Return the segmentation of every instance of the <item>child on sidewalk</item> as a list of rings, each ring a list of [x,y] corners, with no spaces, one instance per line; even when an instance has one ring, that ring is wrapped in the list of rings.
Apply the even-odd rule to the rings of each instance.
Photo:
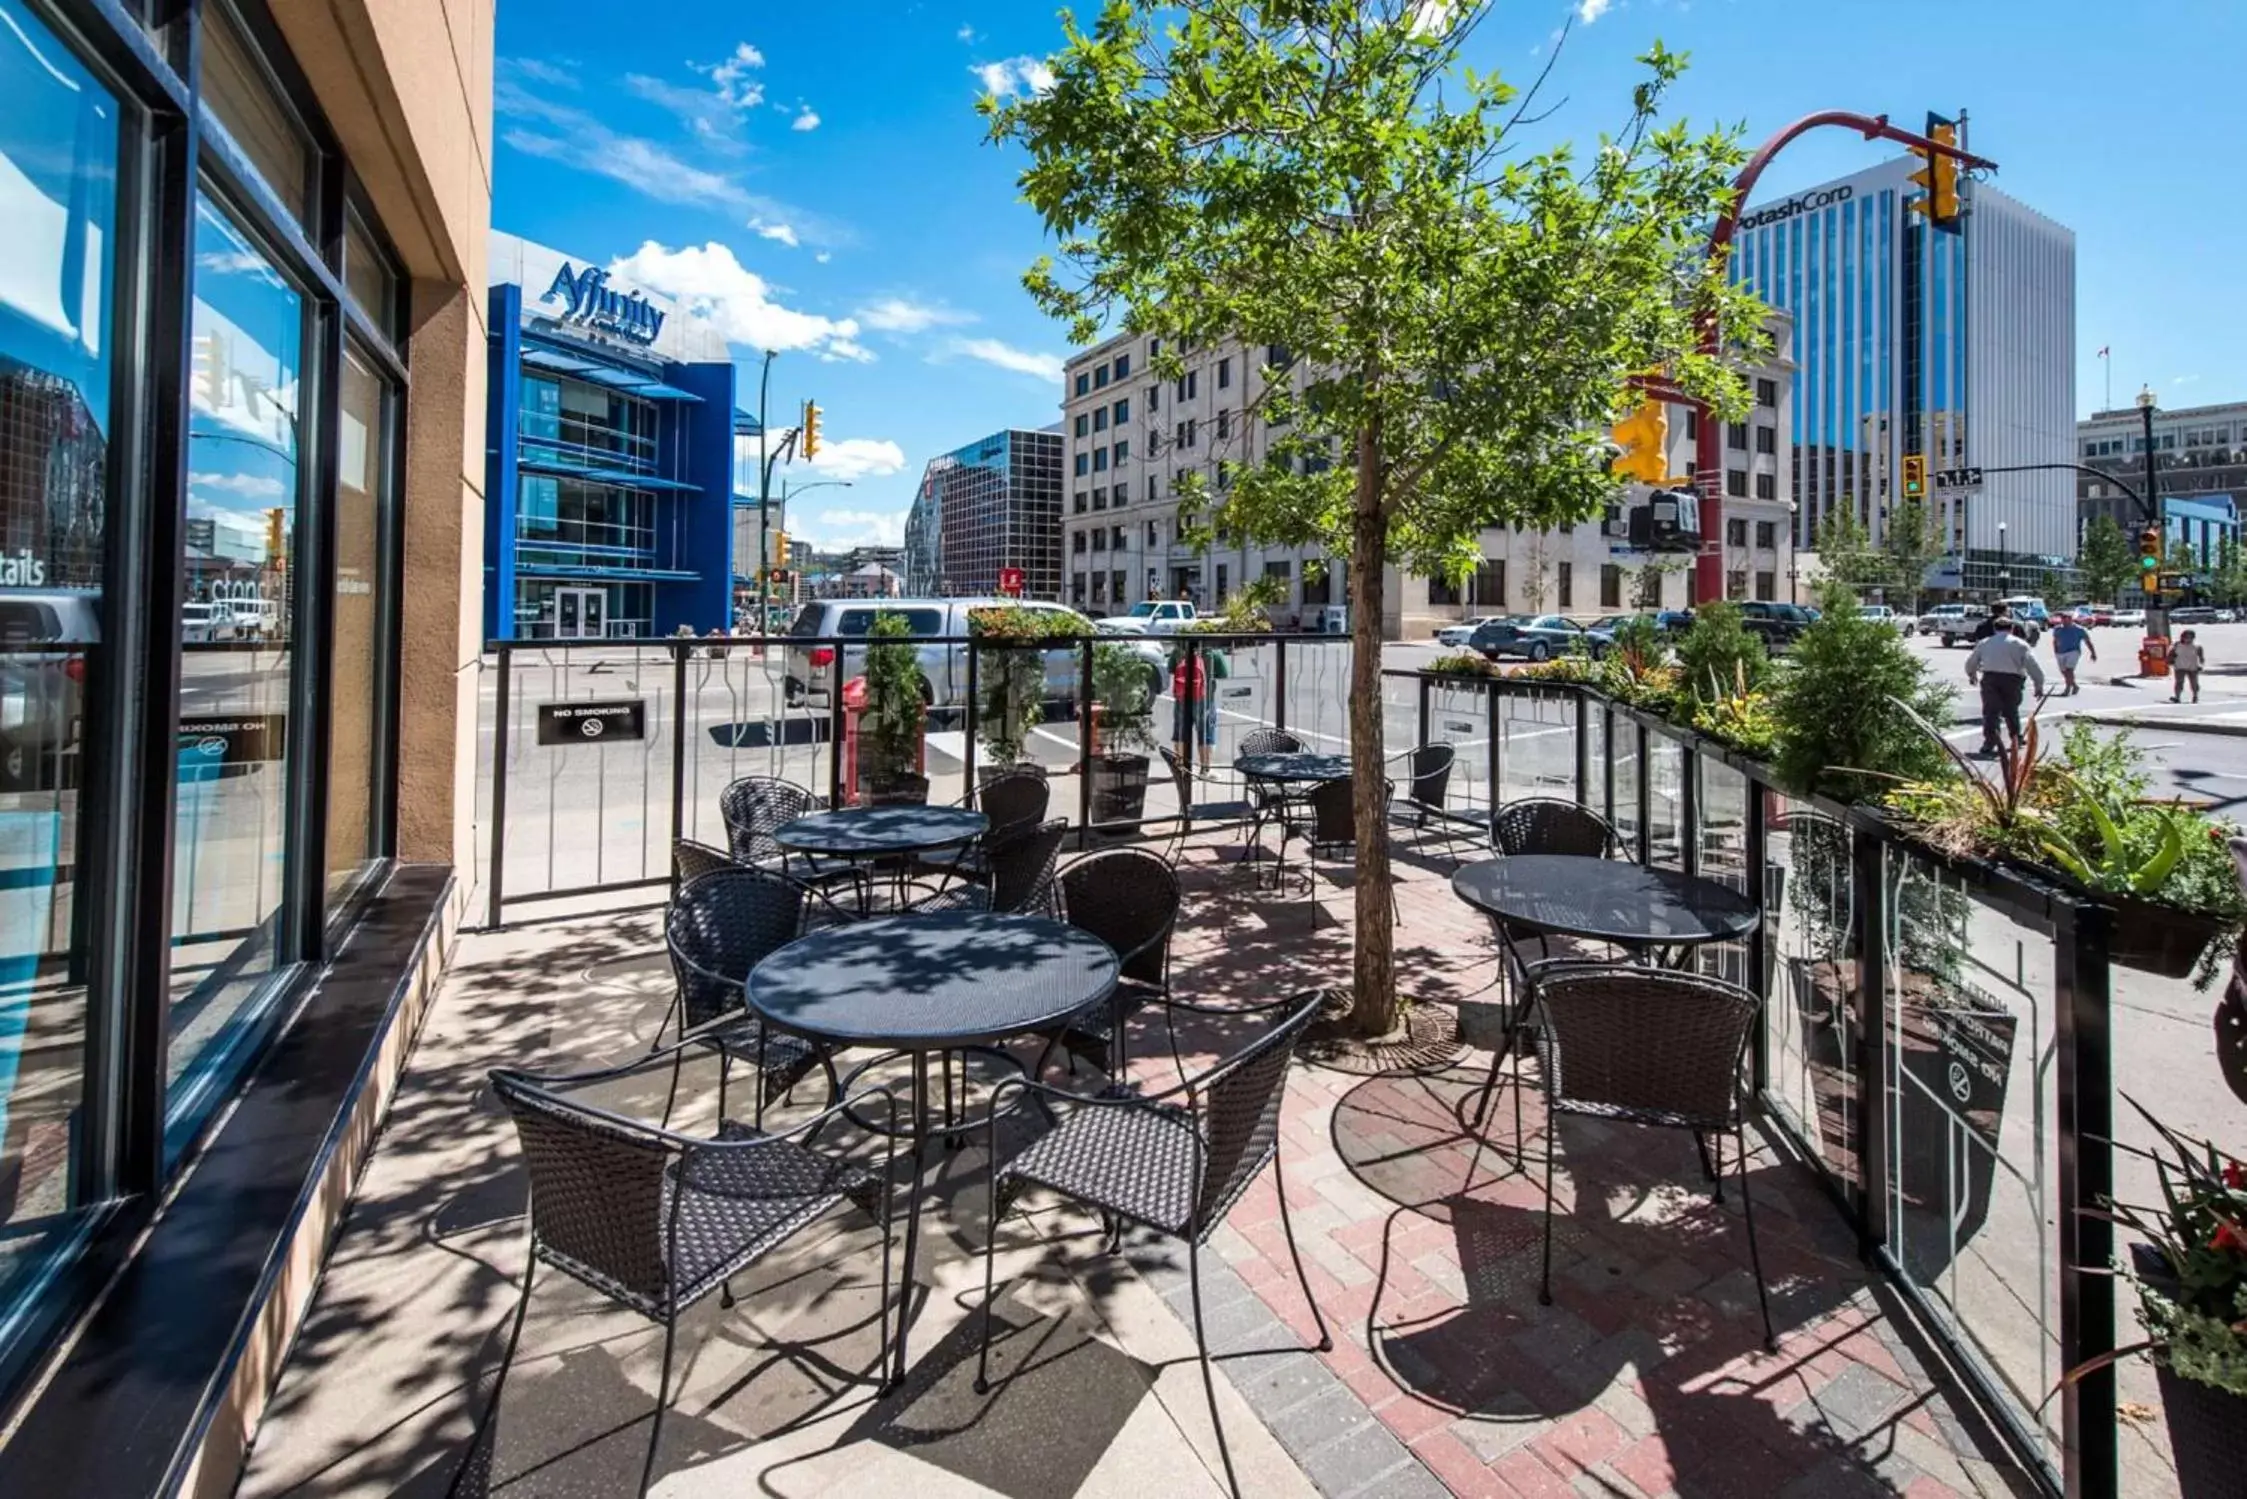
[[[2169,653],[2174,682],[2172,702],[2182,702],[2188,685],[2193,703],[2200,701],[2200,680],[2205,661],[2204,651],[2197,642],[2195,630],[2187,629],[2182,632]]]

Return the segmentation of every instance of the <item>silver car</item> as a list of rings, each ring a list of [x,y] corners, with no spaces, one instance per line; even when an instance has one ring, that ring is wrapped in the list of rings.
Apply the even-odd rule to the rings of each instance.
[[[99,640],[98,594],[67,590],[0,590],[0,782],[19,787],[63,785],[61,758],[78,744],[82,736],[83,688],[88,656]]]
[[[940,599],[826,599],[804,603],[789,629],[790,642],[784,654],[784,688],[789,705],[827,709],[834,684],[864,673],[864,647],[849,643],[866,636],[878,614],[903,614],[916,638],[966,637],[971,609],[1009,606],[1083,618],[1060,604],[997,598]],[[963,705],[967,695],[967,646],[920,643],[915,647],[926,703],[935,709]],[[1044,652],[1048,702],[1073,702],[1078,695],[1082,648],[1061,646]],[[1170,674],[1161,642],[1119,635],[1107,643],[1123,645],[1146,662],[1151,698],[1167,688]]]

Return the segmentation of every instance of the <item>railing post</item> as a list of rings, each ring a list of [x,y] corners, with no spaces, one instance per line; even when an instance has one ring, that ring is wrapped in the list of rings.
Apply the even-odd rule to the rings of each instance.
[[[1422,675],[1418,682],[1417,707],[1417,745],[1423,745],[1430,742],[1432,684],[1426,675]]]
[[[971,635],[966,646],[965,696],[961,710],[963,730],[963,802],[970,807],[976,806],[976,725],[978,705],[980,647]]]
[[[504,853],[505,849],[511,670],[511,648],[503,641],[498,648],[497,675],[495,690],[495,716],[492,815],[493,820],[488,887],[487,927],[497,931],[502,923]]]
[[[1286,670],[1287,658],[1286,650],[1287,642],[1285,634],[1275,634],[1275,679],[1273,699],[1273,728],[1282,731],[1286,730],[1287,674]]]
[[[2110,912],[2103,906],[2076,903],[2055,931],[2057,958],[2055,989],[2061,1366],[2072,1370],[2113,1351],[2116,1333],[2115,1278],[2108,1270],[2114,1250],[2112,1225],[2104,1215],[2113,1190],[2110,948]],[[2061,1385],[2063,1480],[2068,1499],[2110,1499],[2119,1492],[2116,1386],[2113,1365],[2108,1363]]]
[[[1080,815],[1077,846],[1080,852],[1089,844],[1092,821],[1092,753],[1095,730],[1094,676],[1095,644],[1091,636],[1082,639],[1081,678],[1079,697],[1080,737],[1078,758]]]
[[[1678,739],[1680,759],[1680,857],[1682,871],[1691,876],[1699,876],[1701,863],[1701,776],[1703,761],[1697,744]]]
[[[1634,717],[1631,721],[1635,737],[1637,773],[1635,778],[1637,859],[1641,865],[1650,864],[1653,769],[1649,755],[1650,735],[1644,724]]]
[[[1480,686],[1486,700],[1486,771],[1489,788],[1489,803],[1493,821],[1488,831],[1495,833],[1495,815],[1502,803],[1502,763],[1500,747],[1500,685],[1495,679],[1486,679]]]
[[[1616,742],[1617,719],[1611,702],[1601,698],[1600,709],[1603,719],[1603,790],[1601,812],[1612,828],[1615,818],[1615,769],[1618,756]]]
[[[1747,894],[1760,916],[1748,937],[1749,986],[1756,992],[1760,1003],[1750,1040],[1751,1085],[1748,1105],[1758,1114],[1769,1082],[1769,1008],[1772,1002],[1770,925],[1774,915],[1769,908],[1768,835],[1765,788],[1753,774],[1744,774],[1746,809],[1745,850]]]
[[[830,764],[830,787],[829,808],[844,807],[843,746],[845,719],[844,699],[846,684],[844,665],[844,643],[838,640],[833,647],[835,660],[830,697],[828,744]]]
[[[1856,1014],[1859,1032],[1851,1049],[1856,1123],[1854,1146],[1858,1179],[1853,1185],[1862,1253],[1869,1263],[1889,1241],[1887,1133],[1889,1106],[1884,1058],[1890,1024],[1890,996],[1886,985],[1888,908],[1882,840],[1854,825],[1851,848],[1851,886],[1857,956],[1855,968]]]
[[[688,657],[691,647],[681,643],[674,643],[674,689],[671,820],[671,838],[673,849],[684,836],[685,779],[687,734],[686,719],[686,697],[688,681]],[[672,872],[676,879],[676,856],[671,854]]]
[[[1580,684],[1572,689],[1575,712],[1575,799],[1580,806],[1589,806],[1590,774],[1590,752],[1588,729],[1591,716],[1589,691]]]

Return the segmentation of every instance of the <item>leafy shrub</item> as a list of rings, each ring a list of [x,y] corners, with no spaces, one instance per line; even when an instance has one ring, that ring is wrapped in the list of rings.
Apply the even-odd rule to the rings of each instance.
[[[1500,674],[1496,666],[1477,651],[1463,649],[1442,654],[1430,662],[1425,669],[1430,674],[1454,674],[1484,676],[1495,676]]]
[[[1687,697],[1698,705],[1760,689],[1770,672],[1770,662],[1762,641],[1745,627],[1741,610],[1731,601],[1719,600],[1696,607],[1692,624],[1676,642],[1675,650]]]
[[[1846,589],[1831,587],[1821,594],[1822,615],[1797,638],[1788,667],[1778,675],[1772,702],[1780,724],[1773,768],[1788,786],[1848,800],[1875,799],[1897,781],[1929,781],[1945,774],[1949,757],[1914,721],[1914,716],[1937,724],[1948,720],[1952,690],[1931,678],[1927,664],[1886,624],[1862,617]]]
[[[1694,729],[1744,752],[1765,759],[1771,755],[1778,739],[1779,722],[1768,694],[1751,684],[1745,663],[1735,661],[1733,679],[1727,690],[1694,700],[1689,692],[1685,700]],[[1718,680],[1713,666],[1709,672],[1712,685]]]
[[[870,785],[887,788],[897,777],[915,772],[924,714],[921,679],[910,623],[902,613],[882,611],[869,626],[864,675],[868,700],[860,724],[862,778]]]

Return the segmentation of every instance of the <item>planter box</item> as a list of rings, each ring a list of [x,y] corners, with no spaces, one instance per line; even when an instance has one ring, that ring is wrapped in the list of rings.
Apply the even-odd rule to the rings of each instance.
[[[1091,818],[1096,823],[1137,821],[1143,816],[1149,776],[1149,758],[1140,754],[1096,757],[1091,763]]]
[[[2223,921],[2201,913],[2187,912],[2129,895],[2092,894],[2087,897],[2112,906],[2116,914],[2110,948],[2110,960],[2119,965],[2165,978],[2183,978],[2191,976],[2206,949],[2223,931]]]

